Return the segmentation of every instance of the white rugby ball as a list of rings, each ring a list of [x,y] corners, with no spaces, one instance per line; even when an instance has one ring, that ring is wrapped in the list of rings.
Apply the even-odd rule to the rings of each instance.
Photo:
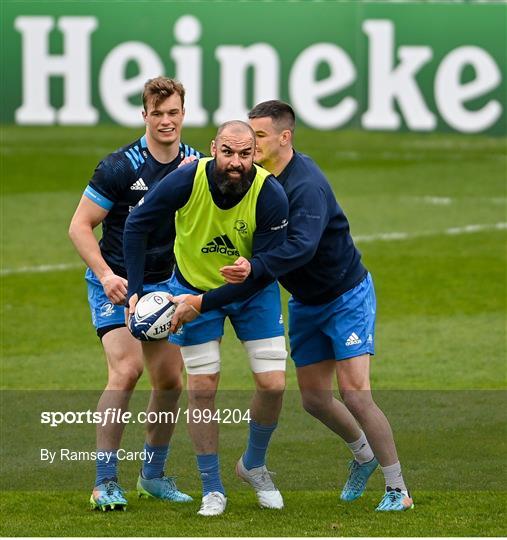
[[[129,329],[133,336],[142,341],[154,341],[168,338],[171,325],[172,316],[177,307],[169,300],[167,292],[156,291],[144,295],[137,303],[134,315],[129,319]]]

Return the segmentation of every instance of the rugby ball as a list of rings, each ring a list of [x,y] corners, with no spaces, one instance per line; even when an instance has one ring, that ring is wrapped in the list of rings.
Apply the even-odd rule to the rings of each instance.
[[[154,341],[164,339],[168,337],[171,326],[171,320],[176,307],[168,298],[168,293],[156,291],[144,295],[137,303],[134,315],[130,317],[129,323],[128,327],[133,336],[142,341]]]

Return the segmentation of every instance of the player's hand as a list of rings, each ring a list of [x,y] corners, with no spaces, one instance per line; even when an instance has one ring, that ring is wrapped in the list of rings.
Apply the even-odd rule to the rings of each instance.
[[[198,156],[190,155],[192,156],[188,156],[183,159],[178,166],[178,168],[187,164],[191,163],[199,158],[196,157]]]
[[[174,334],[180,329],[183,324],[190,322],[197,318],[200,314],[202,302],[202,295],[198,295],[182,294],[184,295],[172,296],[169,297],[172,302],[178,306],[171,319],[171,327],[170,332]]]
[[[128,307],[128,313],[130,316],[134,314],[135,313],[135,309],[139,299],[137,292],[130,297]]]
[[[250,275],[251,271],[251,265],[247,258],[240,257],[233,263],[235,265],[225,266],[220,269],[220,273],[228,283],[236,284],[241,283]]]
[[[101,278],[100,281],[104,289],[105,294],[112,303],[116,305],[124,305],[126,298],[128,285],[127,280],[113,273],[111,273]]]
[[[134,315],[136,306],[138,302],[139,299],[137,293],[131,296],[129,300],[128,307],[125,308],[125,323],[127,327],[129,322],[130,317]]]

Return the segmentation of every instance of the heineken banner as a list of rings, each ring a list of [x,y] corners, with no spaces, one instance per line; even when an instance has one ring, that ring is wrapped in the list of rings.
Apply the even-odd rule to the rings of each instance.
[[[132,1],[24,1],[2,0],[2,93],[1,122],[29,125],[92,125],[104,121],[129,126],[142,124],[139,95],[146,79],[162,74],[180,79],[187,89],[186,126],[203,126],[245,116],[247,110],[257,102],[280,97],[292,104],[302,124],[319,129],[357,128],[371,130],[447,131],[499,134],[506,133],[506,4],[470,3],[297,2],[285,1],[220,2]]]

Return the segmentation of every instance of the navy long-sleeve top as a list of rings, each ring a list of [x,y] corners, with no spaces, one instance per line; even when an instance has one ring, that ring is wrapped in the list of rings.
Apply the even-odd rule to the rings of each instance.
[[[125,224],[124,239],[124,257],[128,280],[128,298],[137,293],[140,297],[143,292],[143,278],[147,239],[155,231],[164,230],[172,247],[174,243],[175,233],[174,219],[176,211],[187,203],[191,195],[198,162],[193,162],[174,171],[161,181],[154,189],[149,191],[142,201],[132,210]],[[288,201],[283,189],[279,183],[272,175],[265,180],[258,196],[256,210],[256,229],[253,235],[252,255],[256,255],[274,248],[284,242],[286,236],[288,212]],[[244,283],[235,285],[226,285],[225,295],[231,295],[232,300],[224,301],[219,293],[217,300],[221,306],[234,301],[237,297],[244,300],[276,279],[272,275],[264,274],[258,277],[250,276]],[[231,208],[241,200],[242,196],[223,195],[214,180],[214,159],[205,165],[209,188],[214,202],[219,208],[226,209]],[[186,281],[176,267],[175,272],[180,282],[197,292],[201,292]],[[215,304],[207,305],[207,294],[203,296],[202,312],[216,308]]]
[[[330,185],[322,172],[312,159],[303,154],[295,152],[292,159],[278,178],[289,199],[289,223],[286,242],[268,253],[255,255],[252,260],[252,272],[254,277],[264,274],[279,278],[280,283],[300,302],[313,305],[328,302],[354,287],[364,278],[367,272],[361,262],[361,255],[353,243],[347,218],[336,200]]]
[[[316,305],[329,302],[352,288],[365,278],[367,271],[361,262],[361,255],[353,243],[347,218],[337,202],[331,187],[323,173],[311,158],[295,151],[292,159],[277,178],[286,193],[289,201],[289,220],[286,241],[273,249],[262,253],[255,254],[251,260],[252,269],[251,278],[258,279],[265,277],[278,278],[281,284],[299,301],[306,304]],[[208,305],[219,306],[221,302],[231,302],[234,297],[234,290],[228,285],[209,292],[205,295]]]

